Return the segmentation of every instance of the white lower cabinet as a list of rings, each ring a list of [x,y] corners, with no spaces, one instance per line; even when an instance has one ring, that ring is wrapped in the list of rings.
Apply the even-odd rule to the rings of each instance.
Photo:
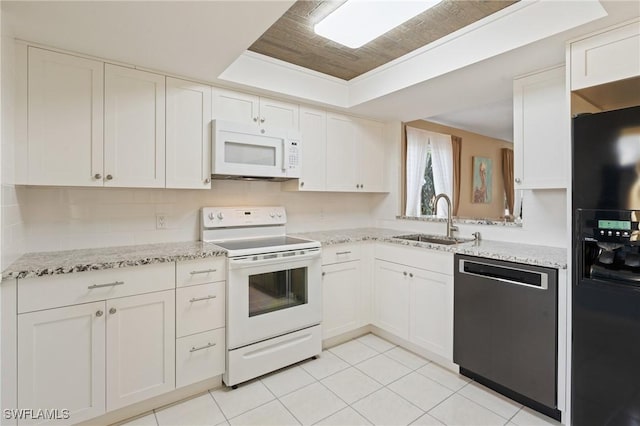
[[[374,266],[373,324],[378,327],[451,361],[453,349],[453,270],[451,266],[453,254],[406,248],[395,247],[378,251],[377,255],[388,255],[389,261],[376,258]],[[426,270],[425,267],[431,267],[435,270]],[[398,260],[408,264],[397,264]]]
[[[361,260],[356,260],[323,266],[322,271],[323,313],[323,339],[330,338],[357,328],[361,325],[360,305],[361,295]]]
[[[105,412],[105,369],[106,353],[105,330],[105,301],[39,311],[18,315],[18,408],[25,409],[50,408],[68,409],[70,417],[69,422],[76,423],[101,415]],[[47,424],[45,420],[29,422],[25,420],[19,424]]]
[[[107,301],[107,391],[107,410],[113,410],[175,389],[175,290],[166,291],[121,298]]]
[[[223,374],[225,370],[225,356],[226,352],[225,339],[225,328],[218,329],[187,336],[176,340],[176,386],[179,387],[185,386],[214,376]]]
[[[399,265],[394,263],[378,260],[376,259],[374,269],[374,303],[373,324],[403,339],[408,340],[409,334],[409,309],[410,293],[407,268],[403,265]]]

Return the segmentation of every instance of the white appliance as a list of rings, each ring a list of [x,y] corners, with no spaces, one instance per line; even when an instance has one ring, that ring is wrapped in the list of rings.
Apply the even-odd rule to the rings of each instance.
[[[219,120],[213,120],[212,174],[214,178],[239,179],[266,179],[278,181],[300,177],[300,169],[302,149],[299,133],[284,129],[264,129],[256,126]]]
[[[314,356],[322,351],[321,321],[322,317],[321,270],[321,253],[320,242],[286,236],[286,213],[283,207],[232,207],[218,208],[202,208],[201,229],[203,241],[212,242],[227,250],[227,293],[226,313],[227,353],[226,370],[223,379],[227,386],[233,386],[261,375]]]

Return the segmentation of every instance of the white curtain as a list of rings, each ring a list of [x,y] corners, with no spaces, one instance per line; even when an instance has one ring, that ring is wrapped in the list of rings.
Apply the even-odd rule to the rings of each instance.
[[[432,167],[434,182],[434,189],[436,194],[445,193],[451,198],[453,193],[453,153],[451,139],[450,135],[429,132],[429,137],[431,142],[432,160]],[[438,204],[438,217],[446,217],[447,213],[446,201],[440,200]]]
[[[406,129],[407,144],[406,179],[406,202],[405,215],[410,216],[421,216],[421,196],[427,160],[427,156],[430,149],[429,144],[429,132],[419,129],[407,126]]]

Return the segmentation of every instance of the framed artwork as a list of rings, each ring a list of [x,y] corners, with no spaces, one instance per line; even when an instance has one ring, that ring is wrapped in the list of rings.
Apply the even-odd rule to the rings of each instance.
[[[492,199],[492,186],[493,170],[492,159],[483,157],[477,157],[473,157],[473,184],[472,203],[485,203],[483,204],[491,203]]]

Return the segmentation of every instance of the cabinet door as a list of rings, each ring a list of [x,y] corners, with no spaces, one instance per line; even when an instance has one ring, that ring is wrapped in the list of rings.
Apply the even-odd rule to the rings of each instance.
[[[173,390],[175,386],[175,290],[157,292],[109,300],[107,304],[107,319],[106,338],[108,351],[107,358],[107,409],[112,410]]]
[[[360,260],[348,262],[322,266],[323,316],[322,327],[324,339],[336,336],[355,329],[361,325],[361,275]]]
[[[414,343],[451,361],[453,353],[453,276],[441,274],[419,269],[410,269],[410,327],[409,340]]]
[[[259,96],[215,88],[213,94],[214,98],[213,105],[213,118],[239,123],[253,124],[257,125],[259,118]]]
[[[636,21],[624,26],[572,43],[570,48],[571,56],[571,91],[639,76],[640,72],[640,23]]]
[[[267,128],[276,128],[296,130],[296,132],[299,128],[299,105],[261,97],[259,101],[259,108],[260,114],[259,121],[261,126]]]
[[[514,80],[514,171],[515,189],[566,188],[568,182],[569,156],[571,140],[570,131],[570,119],[568,99],[565,89],[565,76],[564,67],[559,67]]]
[[[327,120],[326,166],[326,190],[331,191],[357,191],[359,187],[356,181],[357,172],[356,161],[356,143],[355,126],[351,117],[335,114],[327,113]]]
[[[410,293],[408,277],[408,268],[405,266],[379,260],[376,260],[374,270],[374,295],[373,324],[403,339],[408,339],[409,335],[409,301]]]
[[[299,190],[320,191],[325,190],[326,182],[326,157],[327,115],[325,111],[306,108],[302,108],[300,112],[301,118],[300,124],[302,145],[302,153],[301,176],[298,183]]]
[[[71,410],[69,422],[74,424],[105,413],[105,302],[90,303],[18,315],[18,402],[20,409],[55,408]],[[42,422],[35,422],[26,424],[42,424]]]
[[[180,188],[211,189],[211,184],[211,87],[183,80],[167,77],[166,90],[166,188]]]
[[[105,64],[105,159],[104,164],[105,186],[118,187],[153,187],[157,188],[165,186],[165,76],[109,64]]]
[[[359,190],[366,192],[383,192],[386,190],[385,185],[385,171],[386,167],[385,160],[384,131],[384,125],[378,122],[366,120],[358,120],[356,133],[357,143],[356,147],[358,163],[358,182],[360,186]]]
[[[28,183],[35,185],[102,186],[103,162],[103,63],[36,48],[28,47]]]

